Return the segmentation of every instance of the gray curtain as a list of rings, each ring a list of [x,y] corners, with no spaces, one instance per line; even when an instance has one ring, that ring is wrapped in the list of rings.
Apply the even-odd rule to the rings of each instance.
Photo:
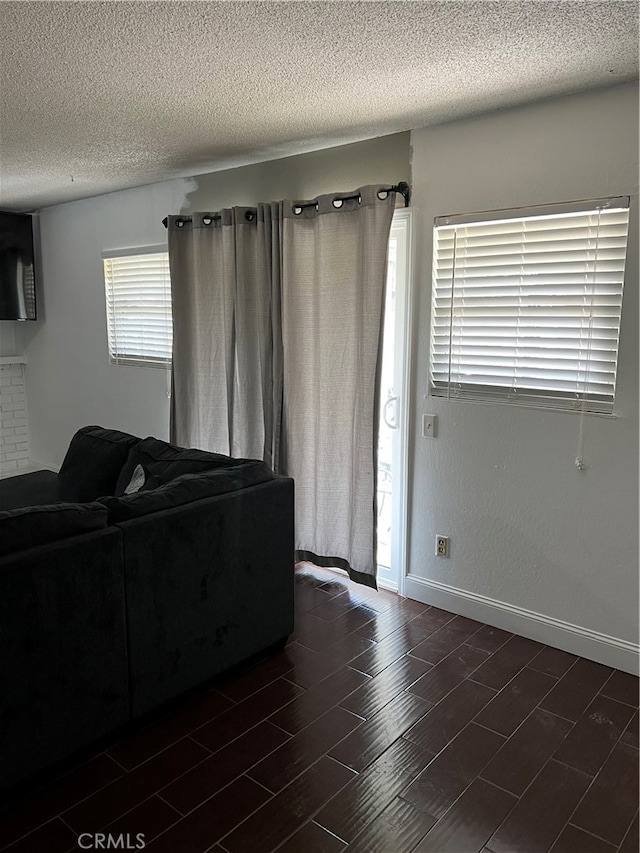
[[[272,276],[272,257],[279,257],[280,227],[278,210],[263,204],[258,208],[228,208],[216,214],[194,214],[192,218],[169,217],[169,249],[172,289],[173,333],[174,338],[171,419],[171,440],[182,446],[194,447],[240,457],[264,459],[271,467],[278,467],[274,449],[279,440],[282,379],[279,304],[279,276]]]
[[[376,587],[376,490],[379,370],[381,355],[387,248],[396,195],[370,185],[353,192],[326,195],[309,202],[285,201],[211,214],[168,218],[174,326],[173,387],[171,425],[172,440],[179,444],[265,460],[274,469],[295,479],[296,487],[296,556],[319,565],[345,568],[354,580]]]

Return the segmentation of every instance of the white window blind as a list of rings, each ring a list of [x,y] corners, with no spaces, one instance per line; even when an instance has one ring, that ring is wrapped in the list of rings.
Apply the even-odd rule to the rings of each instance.
[[[501,211],[493,217],[446,217],[435,221],[434,236],[430,379],[432,395],[506,401],[609,413],[613,411],[628,225],[628,197],[574,204],[559,211],[557,206],[518,212]]]
[[[103,253],[108,341],[110,361],[115,364],[149,365],[164,366],[171,364],[172,352],[172,334],[171,293],[168,252],[155,249],[137,249],[129,253],[123,252]]]

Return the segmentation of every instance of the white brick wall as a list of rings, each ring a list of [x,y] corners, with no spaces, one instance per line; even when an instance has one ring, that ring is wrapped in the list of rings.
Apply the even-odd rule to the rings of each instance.
[[[0,364],[0,474],[27,467],[29,463],[29,454],[26,401],[23,364],[18,361]]]

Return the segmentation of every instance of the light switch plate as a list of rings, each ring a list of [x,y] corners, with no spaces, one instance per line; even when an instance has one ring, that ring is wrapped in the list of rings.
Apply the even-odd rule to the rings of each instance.
[[[426,438],[433,438],[436,436],[437,420],[436,415],[422,414],[422,436]]]

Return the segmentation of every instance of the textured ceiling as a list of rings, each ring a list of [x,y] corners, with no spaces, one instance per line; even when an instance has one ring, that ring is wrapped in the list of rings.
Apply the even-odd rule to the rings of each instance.
[[[0,2],[0,208],[24,210],[169,178],[186,176],[360,140],[543,98],[634,79],[638,72],[638,3],[612,0],[464,2],[236,2]]]

